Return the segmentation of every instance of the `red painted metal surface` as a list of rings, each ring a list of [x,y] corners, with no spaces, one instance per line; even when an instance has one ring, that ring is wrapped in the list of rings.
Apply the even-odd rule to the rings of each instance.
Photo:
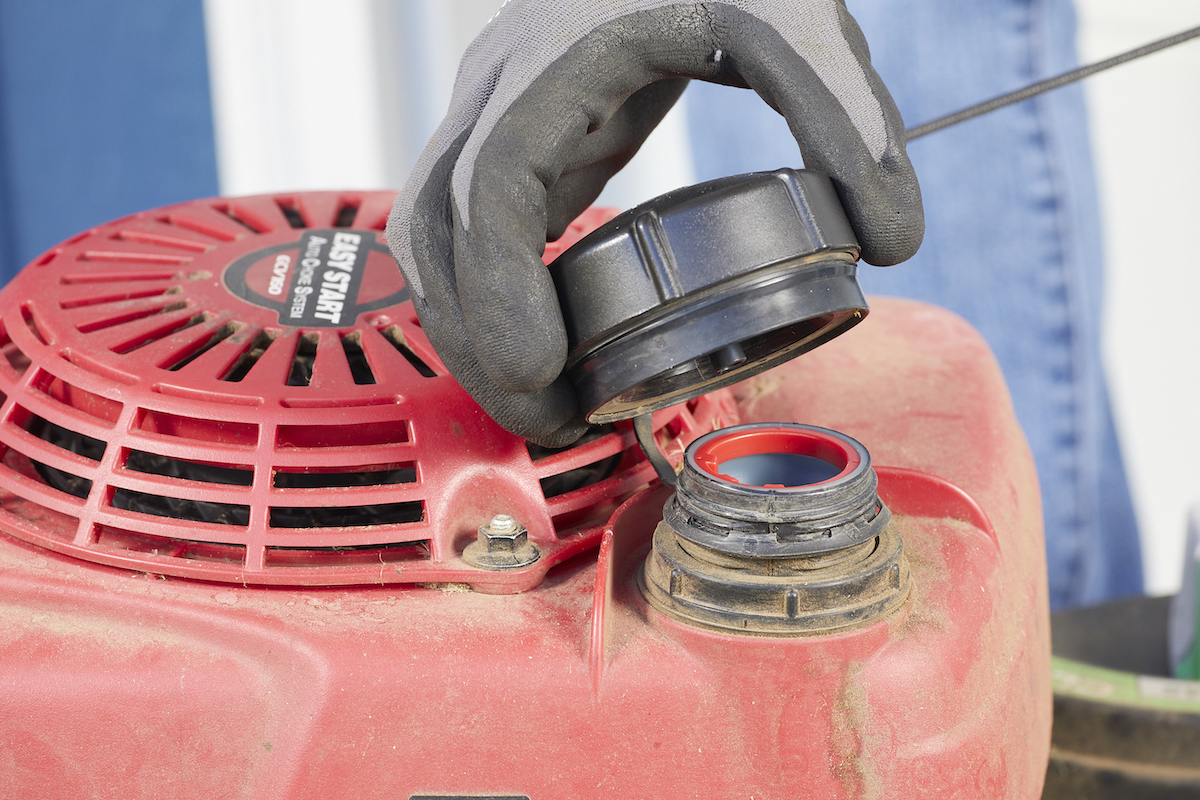
[[[485,592],[529,590],[553,567],[595,545],[615,505],[655,476],[626,423],[604,436],[558,453],[535,452],[489,419],[447,373],[420,328],[398,268],[381,237],[394,194],[318,192],[190,202],[133,216],[88,231],[42,255],[0,294],[0,531],[44,547],[97,562],[158,574],[240,584],[321,585],[464,581]],[[461,560],[463,545],[496,513],[509,513],[526,525],[543,558],[525,569],[481,573]],[[737,421],[727,393],[656,413],[655,425],[671,453],[715,426]],[[548,259],[612,216],[612,212],[593,208],[546,250]],[[580,475],[597,463],[605,466],[595,479]]]
[[[83,562],[7,536],[0,540],[0,796],[75,798],[109,796],[303,798],[503,795],[542,798],[1038,797],[1047,758],[1050,716],[1048,621],[1038,499],[1033,468],[994,363],[976,334],[946,312],[907,302],[876,300],[868,323],[821,349],[739,388],[739,405],[745,420],[795,420],[842,429],[868,446],[879,469],[881,493],[896,515],[911,564],[913,591],[902,611],[871,626],[831,636],[791,639],[733,637],[686,627],[647,608],[632,579],[666,494],[660,489],[629,500],[613,520],[600,549],[562,563],[534,590],[511,596],[484,595],[454,586],[248,587],[166,578]]]

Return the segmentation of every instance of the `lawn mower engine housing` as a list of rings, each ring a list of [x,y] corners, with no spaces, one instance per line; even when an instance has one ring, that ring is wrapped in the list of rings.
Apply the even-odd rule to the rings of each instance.
[[[627,422],[611,423],[560,452],[534,447],[497,427],[449,376],[424,336],[382,234],[392,194],[328,192],[198,201],[135,215],[83,233],[39,257],[0,294],[0,742],[0,794],[33,798],[103,796],[315,798],[361,795],[403,798],[1038,797],[1045,769],[1050,727],[1049,638],[1040,508],[1033,466],[997,367],[978,334],[948,312],[908,301],[877,299],[868,325],[751,380],[654,413],[656,443],[682,471],[680,496],[658,483]],[[871,526],[786,538],[735,591],[713,575],[742,574],[722,549],[745,532],[717,539],[685,495],[708,481],[741,492],[720,461],[785,447],[790,436],[838,475],[776,484],[774,478],[747,479],[750,493],[822,496],[853,478],[868,503]],[[828,536],[850,542],[886,600],[872,601],[854,580],[837,584],[846,608],[833,624],[817,602],[841,556],[794,542]],[[613,215],[591,210],[547,250],[546,261]],[[768,422],[746,442],[730,445],[725,427]],[[751,600],[713,612],[708,592]],[[761,524],[775,536],[775,499]]]

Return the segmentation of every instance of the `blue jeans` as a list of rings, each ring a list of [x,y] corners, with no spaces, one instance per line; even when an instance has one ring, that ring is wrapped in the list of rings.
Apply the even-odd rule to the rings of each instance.
[[[908,149],[921,183],[927,220],[926,240],[917,256],[903,265],[882,269],[864,266],[859,274],[867,291],[925,299],[953,310],[971,321],[986,337],[1000,362],[1038,466],[1045,514],[1051,604],[1057,609],[1142,591],[1142,569],[1138,535],[1109,406],[1099,351],[1103,270],[1098,214],[1082,91],[1077,84],[912,142]],[[1071,0],[992,0],[973,4],[955,0],[851,0],[849,5],[870,43],[873,61],[910,127],[1075,66],[1075,21]],[[797,148],[782,119],[750,92],[696,83],[688,91],[689,130],[699,179],[797,164]]]

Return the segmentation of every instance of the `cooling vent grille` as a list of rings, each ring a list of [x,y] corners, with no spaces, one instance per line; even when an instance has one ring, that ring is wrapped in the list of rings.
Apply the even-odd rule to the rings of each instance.
[[[79,235],[41,256],[0,294],[0,530],[67,555],[155,574],[247,583],[320,585],[392,582],[465,582],[490,591],[513,591],[535,585],[548,568],[593,545],[613,507],[653,476],[626,427],[602,429],[570,449],[553,452],[533,448],[495,426],[448,375],[424,335],[381,235],[394,196],[382,193],[317,193],[199,201],[130,217]],[[545,556],[531,568],[501,574],[471,569],[458,556],[476,527],[502,511],[526,523]],[[661,443],[678,454],[690,439],[736,419],[730,398],[717,394],[655,415]],[[591,211],[546,253],[550,258],[610,215]],[[349,278],[329,271],[351,250]],[[316,266],[303,274],[306,255]]]

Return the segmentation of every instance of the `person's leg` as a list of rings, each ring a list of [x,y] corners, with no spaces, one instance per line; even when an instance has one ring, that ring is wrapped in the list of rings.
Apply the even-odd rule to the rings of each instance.
[[[1076,85],[918,140],[908,147],[922,185],[927,226],[925,243],[915,259],[885,270],[862,266],[862,283],[868,291],[921,298],[955,310],[978,327],[991,344],[1004,371],[1039,468],[1045,513],[1052,606],[1060,608],[1142,591],[1142,571],[1137,530],[1111,418],[1098,349],[1103,268],[1099,224],[1082,92]],[[1074,17],[1070,0],[997,0],[976,4],[947,0],[884,0],[849,4],[872,47],[872,61],[893,94],[909,127],[1075,66]],[[782,120],[747,92],[697,84],[689,89],[687,103],[698,179],[798,164],[798,152]]]

